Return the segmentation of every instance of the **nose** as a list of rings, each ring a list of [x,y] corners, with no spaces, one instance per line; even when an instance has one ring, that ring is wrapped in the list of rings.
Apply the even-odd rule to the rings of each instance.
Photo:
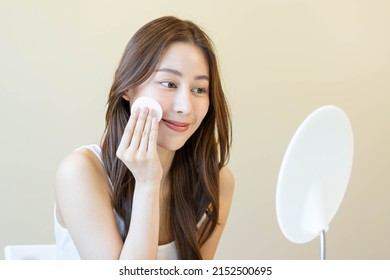
[[[173,101],[173,110],[177,113],[178,113],[186,115],[190,114],[192,112],[192,108],[191,91],[186,88],[183,87],[178,90],[177,91]]]

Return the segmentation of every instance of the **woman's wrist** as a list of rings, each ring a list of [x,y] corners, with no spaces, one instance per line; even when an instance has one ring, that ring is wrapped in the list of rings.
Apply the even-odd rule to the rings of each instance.
[[[161,184],[161,181],[149,181],[147,182],[136,182],[135,187],[135,191],[140,192],[146,192],[144,193],[150,194],[155,193],[153,192],[159,193]]]

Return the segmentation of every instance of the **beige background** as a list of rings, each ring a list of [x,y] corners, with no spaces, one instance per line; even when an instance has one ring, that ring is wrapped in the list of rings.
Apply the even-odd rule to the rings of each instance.
[[[322,105],[331,104],[339,106],[349,115],[355,134],[355,157],[351,180],[341,207],[331,223],[327,238],[327,258],[332,259],[390,259],[390,135],[389,128],[390,82],[390,2],[386,0],[357,1],[353,0],[323,1],[300,0],[218,1],[203,0],[193,1],[107,1],[78,0],[60,1],[39,0],[33,1],[0,0],[0,180],[0,259],[4,245],[10,244],[54,243],[52,216],[54,197],[54,178],[57,166],[64,155],[81,145],[99,142],[103,131],[106,98],[114,72],[126,43],[134,32],[149,20],[164,15],[174,15],[195,21],[205,29],[214,40],[219,56],[224,85],[232,108],[234,125],[234,142],[230,165],[236,176],[236,190],[230,217],[216,256],[219,259],[319,259],[319,238],[305,244],[293,244],[284,237],[279,228],[275,212],[275,195],[277,178],[283,155],[295,130],[308,114]]]

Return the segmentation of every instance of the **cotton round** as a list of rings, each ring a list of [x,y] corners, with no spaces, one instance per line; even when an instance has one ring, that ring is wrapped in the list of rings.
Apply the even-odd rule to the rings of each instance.
[[[134,113],[134,112],[137,108],[141,108],[141,109],[146,107],[150,109],[153,109],[156,113],[156,117],[158,121],[160,121],[162,117],[162,109],[159,103],[153,99],[149,97],[140,97],[138,98],[137,98],[131,107],[131,112]]]

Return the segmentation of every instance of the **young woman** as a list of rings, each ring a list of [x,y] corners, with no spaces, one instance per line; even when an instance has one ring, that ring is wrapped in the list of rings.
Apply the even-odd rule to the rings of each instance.
[[[59,259],[213,259],[228,216],[234,188],[234,178],[227,166],[231,141],[231,122],[228,107],[221,84],[215,54],[208,36],[194,23],[171,17],[162,17],[147,23],[129,41],[119,65],[109,94],[106,118],[106,128],[101,146],[93,145],[81,147],[64,158],[57,171],[56,184],[55,230]],[[158,123],[155,110],[144,107],[132,113],[130,109],[134,101],[141,96],[151,97],[161,105],[163,112],[162,120]]]

